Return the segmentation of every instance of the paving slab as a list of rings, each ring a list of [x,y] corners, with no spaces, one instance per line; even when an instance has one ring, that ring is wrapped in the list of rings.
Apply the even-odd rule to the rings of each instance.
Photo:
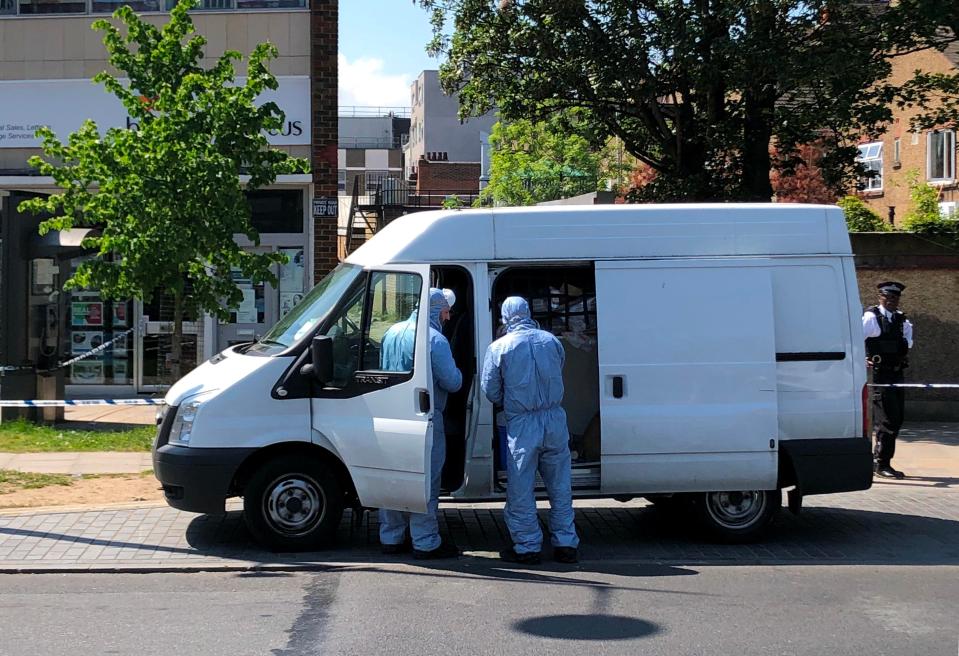
[[[613,501],[576,501],[576,523],[582,541],[581,554],[584,564],[599,562],[750,565],[771,564],[959,565],[959,478],[941,487],[912,486],[907,482],[879,483],[869,491],[807,498],[807,506],[798,517],[783,511],[762,543],[747,545],[710,544],[693,530],[691,518],[670,516],[639,499],[625,504]],[[251,540],[238,503],[230,502],[226,514],[196,515],[161,506],[0,514],[0,572],[81,571],[197,571],[322,568],[346,563],[391,562],[401,558],[380,555],[375,512],[354,517],[349,511],[344,515],[334,546],[324,551],[282,555],[264,550]],[[508,540],[500,504],[443,504],[440,513],[441,531],[464,549],[468,558],[493,558]],[[541,503],[540,518],[545,527],[547,508]]]

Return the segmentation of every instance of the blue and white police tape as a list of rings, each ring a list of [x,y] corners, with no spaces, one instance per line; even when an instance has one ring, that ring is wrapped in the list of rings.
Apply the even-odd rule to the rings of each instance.
[[[80,400],[0,400],[0,407],[52,407],[108,405],[115,406],[156,406],[165,404],[164,399],[84,399]]]
[[[902,383],[896,384],[877,384],[871,383],[868,387],[879,388],[906,388],[929,389],[959,389],[959,383],[943,384]]]

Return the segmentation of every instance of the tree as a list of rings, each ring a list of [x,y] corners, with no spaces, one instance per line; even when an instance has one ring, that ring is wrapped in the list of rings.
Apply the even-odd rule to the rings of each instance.
[[[417,0],[432,13],[434,37],[429,50],[446,55],[441,74],[446,92],[458,94],[462,115],[480,114],[495,106],[503,119],[540,121],[569,108],[587,108],[595,129],[621,138],[628,152],[659,173],[644,189],[645,196],[659,199],[768,201],[772,195],[770,146],[775,144],[785,170],[801,162],[800,145],[820,140],[826,145],[821,163],[827,184],[834,188],[858,175],[854,135],[879,132],[891,117],[889,101],[898,91],[885,83],[893,57],[927,47],[944,47],[950,39],[935,30],[944,14],[958,11],[940,0],[905,0],[869,3],[826,0],[509,0]],[[445,25],[452,24],[452,35],[444,34]]]
[[[959,235],[959,222],[943,217],[939,208],[940,190],[920,178],[918,171],[912,170],[907,175],[912,204],[909,211],[903,219],[903,228],[911,232],[932,236],[945,238],[954,244]]]
[[[873,210],[859,197],[850,195],[838,201],[838,205],[843,209],[849,232],[886,232],[891,230],[890,226],[884,221],[880,215]]]
[[[775,148],[773,154],[773,169],[771,173],[771,183],[777,202],[790,203],[805,203],[832,204],[836,202],[840,194],[828,185],[819,164],[823,158],[823,149],[817,144],[805,144],[799,148],[797,153],[802,162],[788,167],[789,171],[777,166],[778,156]]]
[[[141,20],[127,5],[112,15],[126,27],[125,34],[107,19],[94,22],[93,29],[103,32],[110,63],[125,79],[103,72],[93,78],[121,101],[135,126],[129,129],[111,127],[104,132],[89,120],[63,144],[48,127],[38,130],[46,158],[34,157],[30,162],[42,175],[51,176],[63,192],[22,202],[21,210],[54,215],[41,224],[41,232],[96,225],[100,233],[83,241],[98,256],[81,264],[64,288],[97,288],[106,299],[149,298],[159,291],[171,293],[174,299],[173,376],[179,378],[183,315],[207,312],[225,320],[243,298],[231,275],[235,269],[256,283],[276,280],[269,268],[285,259],[282,255],[249,253],[235,244],[234,235],[244,234],[256,245],[260,238],[250,221],[250,207],[244,192],[272,183],[278,175],[308,170],[306,162],[269,148],[264,131],[281,129],[285,116],[272,101],[258,107],[253,101],[264,91],[278,87],[266,64],[278,54],[274,46],[260,43],[249,56],[246,80],[238,84],[233,65],[242,55],[228,50],[210,69],[201,66],[206,39],[194,33],[189,0],[182,0],[171,12],[169,22],[160,29]]]
[[[612,154],[604,143],[592,143],[588,135],[580,132],[584,112],[578,110],[554,115],[546,121],[538,122],[523,120],[507,123],[501,121],[494,125],[490,137],[492,148],[489,183],[480,195],[480,202],[507,205],[529,205],[544,201],[560,199],[605,189],[606,179],[615,176]]]

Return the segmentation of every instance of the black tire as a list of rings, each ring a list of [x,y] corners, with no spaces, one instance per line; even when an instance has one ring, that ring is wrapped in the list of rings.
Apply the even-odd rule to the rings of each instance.
[[[716,541],[727,543],[744,543],[756,541],[760,538],[781,507],[782,500],[780,490],[760,490],[756,491],[699,493],[694,496],[696,513],[703,529],[709,537]]]
[[[326,463],[316,458],[300,455],[282,455],[263,463],[253,474],[246,485],[243,496],[245,521],[255,540],[271,550],[285,552],[317,549],[332,542],[343,513],[344,494],[339,479]]]

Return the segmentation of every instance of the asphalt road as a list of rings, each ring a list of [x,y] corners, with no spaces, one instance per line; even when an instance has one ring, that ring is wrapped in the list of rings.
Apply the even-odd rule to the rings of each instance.
[[[472,654],[681,655],[685,654],[911,656],[956,655],[959,637],[959,566],[730,566],[684,567],[615,563],[569,568],[506,569],[484,559],[463,559],[456,564],[426,568],[403,564],[361,565],[321,572],[267,573],[0,575],[0,654],[14,656],[109,654],[213,656],[345,654],[436,655]]]

